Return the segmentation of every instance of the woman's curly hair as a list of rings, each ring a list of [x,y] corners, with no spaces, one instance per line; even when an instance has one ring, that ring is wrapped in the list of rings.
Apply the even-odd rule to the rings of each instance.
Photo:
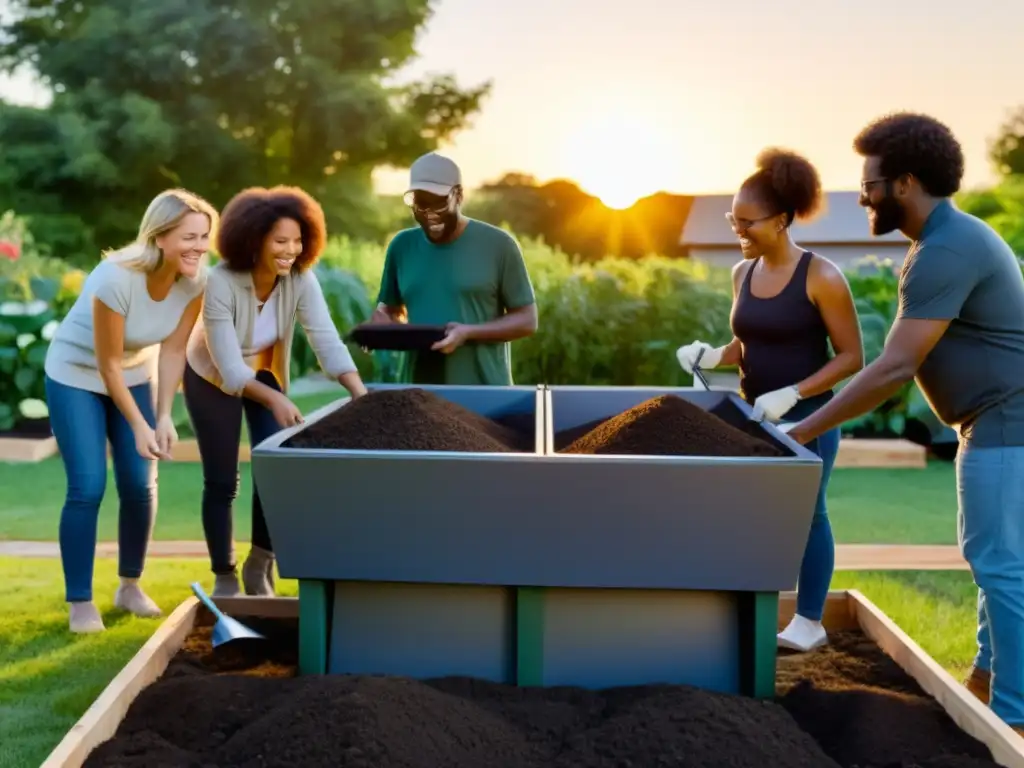
[[[812,163],[800,154],[784,148],[770,147],[761,151],[756,158],[757,171],[744,181],[742,188],[753,191],[771,211],[787,214],[787,227],[795,219],[805,220],[813,217],[822,209],[824,200],[821,181],[818,172]]]
[[[303,272],[315,264],[321,254],[326,242],[326,224],[322,208],[316,200],[299,187],[276,186],[271,188],[251,187],[240,192],[231,199],[222,212],[217,235],[217,249],[220,256],[232,271],[251,271],[257,263],[266,238],[279,220],[286,218],[296,221],[300,228],[302,239],[302,251],[291,268],[293,273]]]
[[[950,197],[959,190],[964,172],[964,159],[961,145],[947,126],[933,117],[913,112],[896,112],[877,118],[862,129],[853,142],[853,149],[863,157],[879,157],[881,176],[893,179],[904,174],[910,174],[917,179],[928,194],[937,197]]]

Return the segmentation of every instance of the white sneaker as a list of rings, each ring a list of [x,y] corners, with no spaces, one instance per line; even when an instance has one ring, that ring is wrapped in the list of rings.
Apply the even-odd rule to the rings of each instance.
[[[116,590],[114,601],[115,607],[129,612],[137,616],[145,618],[155,618],[161,616],[162,612],[158,605],[144,592],[135,580],[123,580]]]
[[[824,645],[828,642],[827,634],[820,622],[811,620],[796,614],[786,628],[777,635],[777,643],[779,647],[806,652]]]
[[[69,603],[69,628],[71,632],[83,634],[100,632],[104,631],[105,627],[101,615],[93,602],[75,602]]]

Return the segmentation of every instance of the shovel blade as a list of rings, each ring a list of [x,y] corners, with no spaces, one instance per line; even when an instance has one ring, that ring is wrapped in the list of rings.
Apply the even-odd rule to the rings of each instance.
[[[228,642],[245,639],[264,639],[264,636],[231,617],[225,615],[215,623],[212,633],[212,647],[216,648]]]

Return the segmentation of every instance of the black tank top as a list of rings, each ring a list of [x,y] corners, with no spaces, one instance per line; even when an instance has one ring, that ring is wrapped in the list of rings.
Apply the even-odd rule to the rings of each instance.
[[[741,342],[740,378],[741,394],[749,404],[762,394],[797,383],[818,371],[831,359],[828,347],[828,331],[819,310],[807,296],[807,277],[813,253],[804,251],[790,280],[778,295],[767,299],[754,296],[750,287],[752,275],[760,258],[746,272],[731,315],[731,325],[734,336]],[[829,391],[806,399],[806,407],[829,401],[834,393]]]

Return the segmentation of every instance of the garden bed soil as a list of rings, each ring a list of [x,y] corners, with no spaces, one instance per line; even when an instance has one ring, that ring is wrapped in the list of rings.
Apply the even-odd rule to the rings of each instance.
[[[988,749],[956,727],[939,705],[861,632],[835,632],[832,647],[812,653],[781,658],[776,699],[769,702],[675,685],[642,686],[594,691],[572,688],[519,688],[463,678],[446,678],[424,681],[382,676],[296,676],[297,637],[295,620],[245,620],[268,635],[268,641],[245,641],[211,650],[209,617],[204,614],[161,678],[138,695],[114,738],[97,747],[83,765],[93,768],[254,767],[469,768],[586,767],[709,766],[765,768],[993,768]]]
[[[283,442],[281,447],[360,450],[483,452],[494,453],[535,452],[535,414],[515,414],[496,419],[483,417],[459,405],[420,388],[399,389],[374,391],[330,413]]]
[[[561,454],[673,455],[737,457],[741,456],[776,457],[785,455],[783,450],[773,443],[759,425],[750,422],[731,405],[707,411],[677,395],[662,395],[647,400],[613,417],[593,421],[574,428],[560,431],[554,435],[555,450]],[[732,411],[739,415],[730,419]]]

